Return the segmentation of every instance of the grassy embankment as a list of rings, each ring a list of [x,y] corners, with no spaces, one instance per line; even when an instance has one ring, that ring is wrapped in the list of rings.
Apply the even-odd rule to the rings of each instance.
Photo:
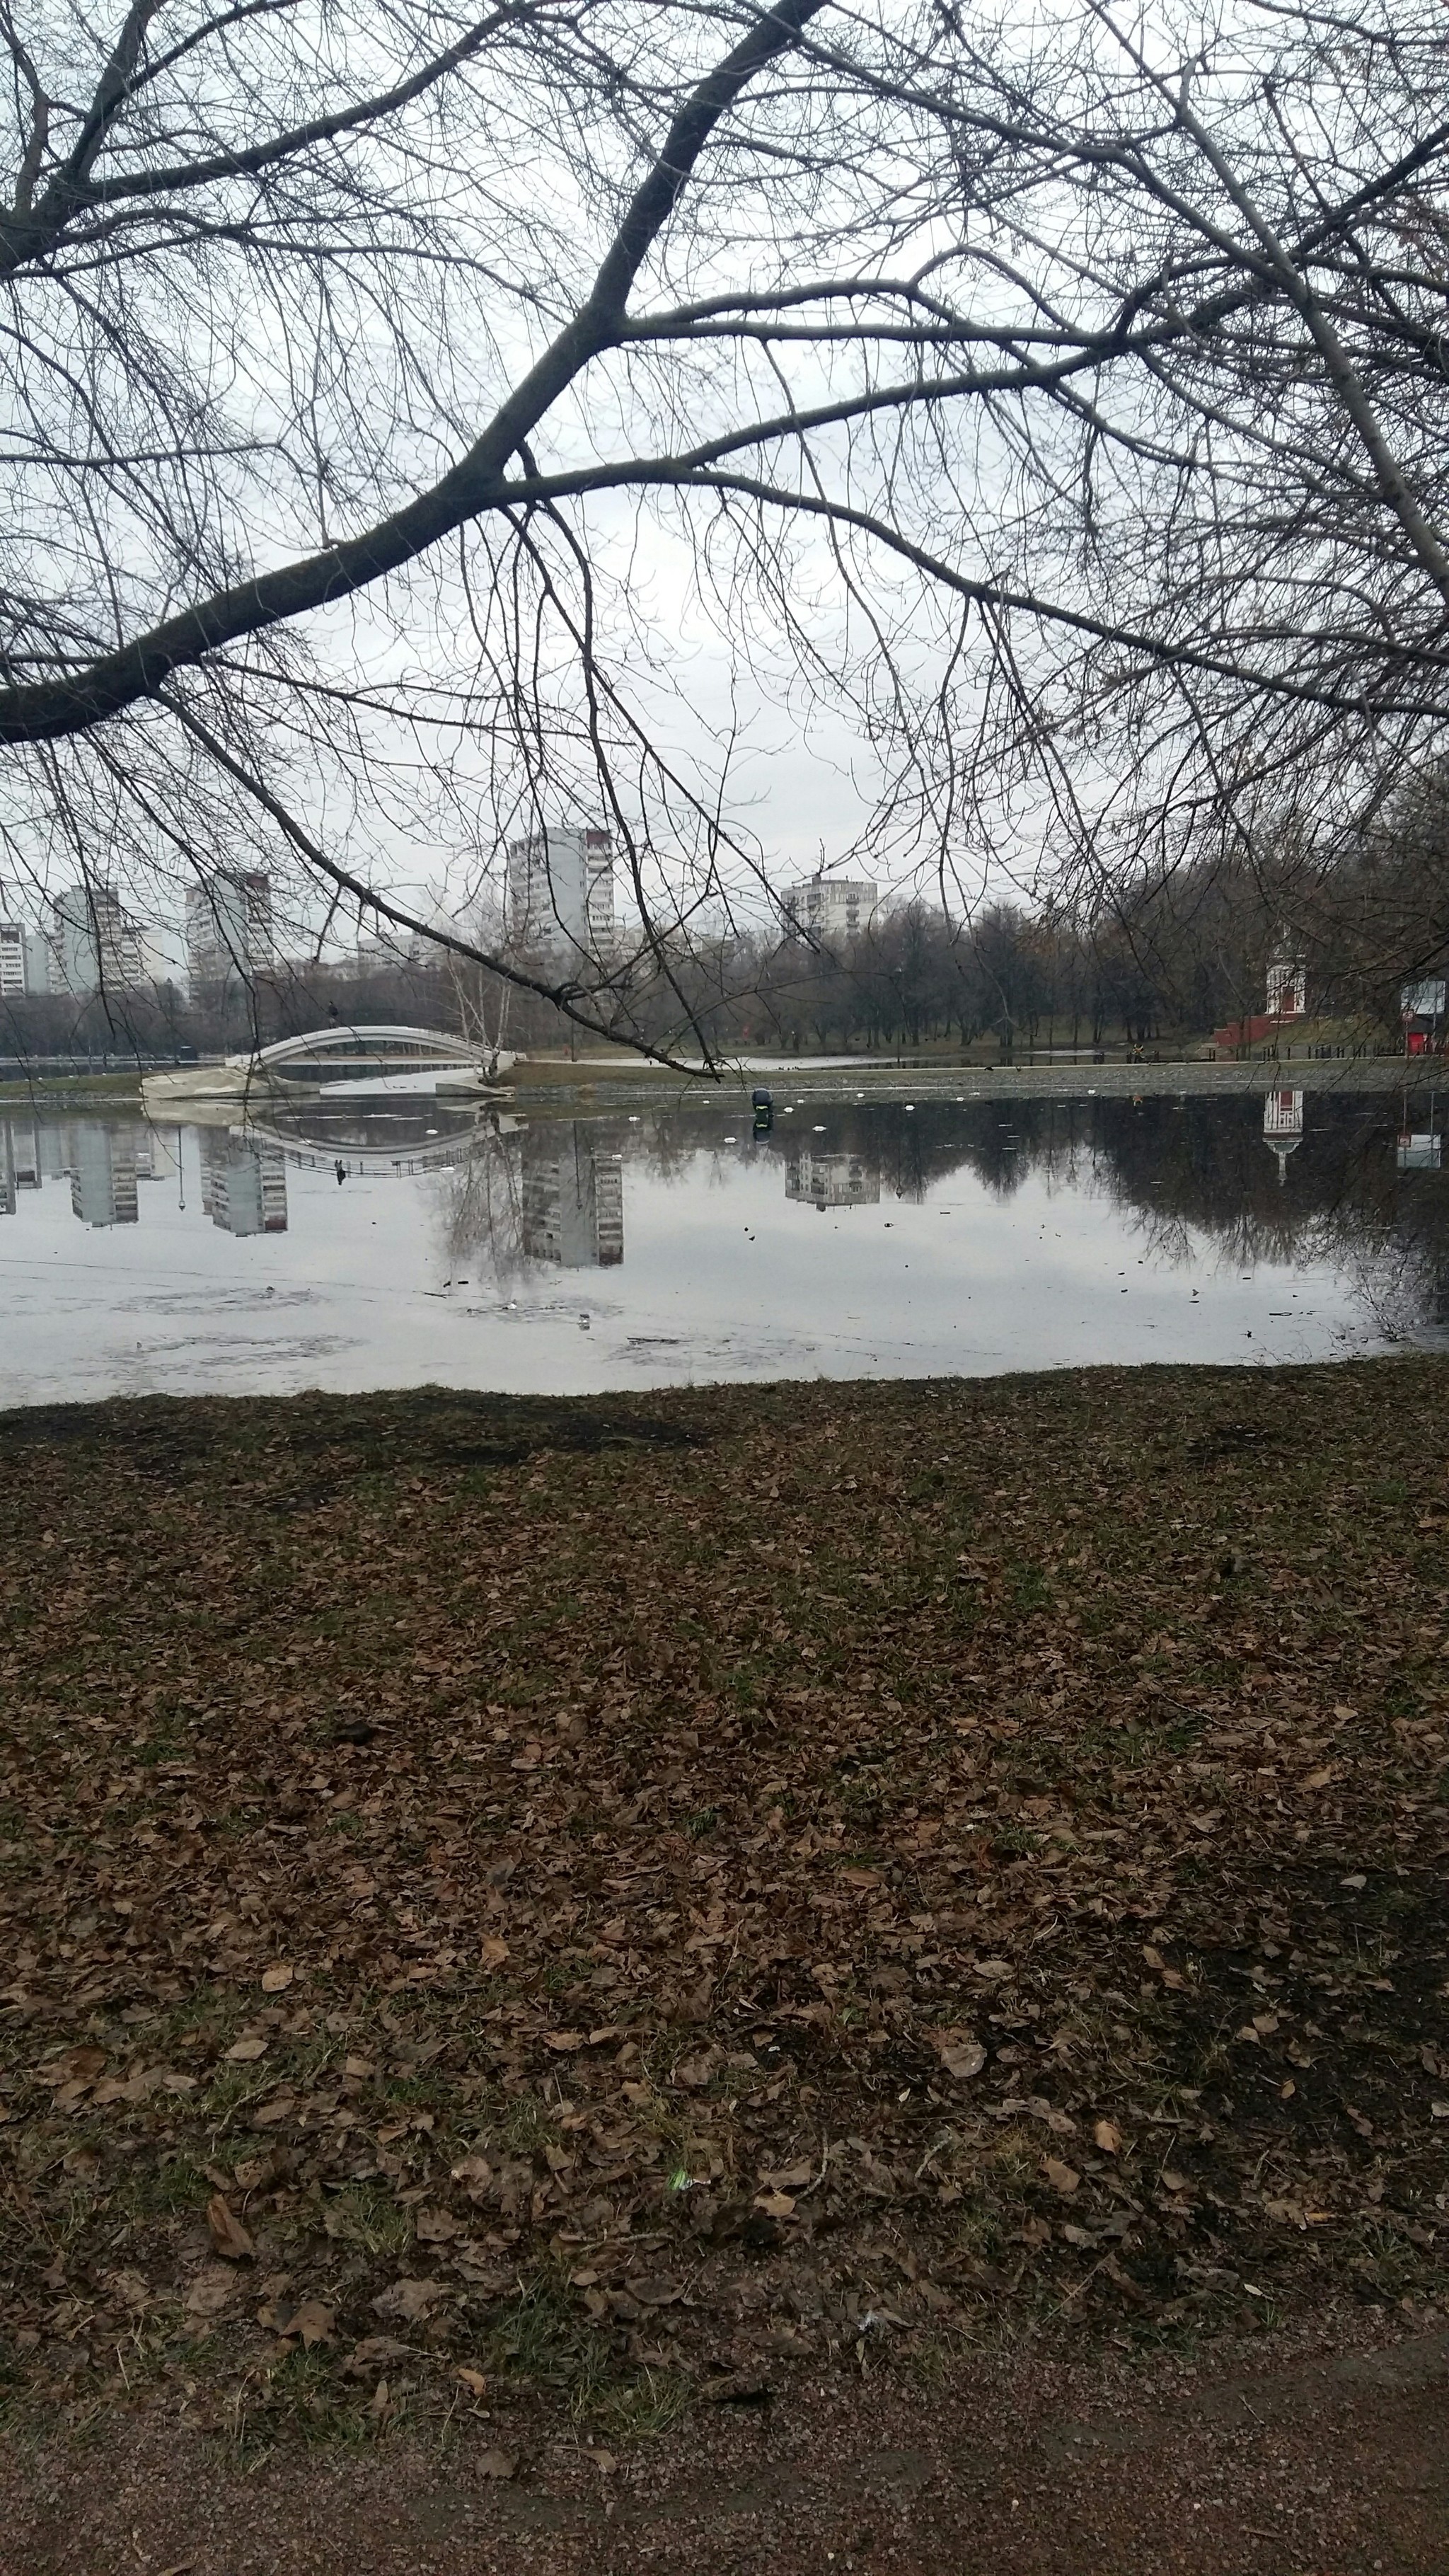
[[[141,1107],[141,1077],[133,1071],[113,1074],[37,1076],[34,1081],[13,1081],[0,1085],[0,1115],[22,1118],[33,1115],[69,1114],[91,1109],[131,1109]]]
[[[656,2421],[698,2385],[893,2363],[939,2374],[965,2344],[1046,2329],[1154,2339],[1362,2300],[1412,2307],[1442,2285],[1449,2099],[1446,1936],[1449,1365],[1408,1359],[1303,1372],[1111,1371],[953,1384],[731,1389],[554,1404],[451,1395],[125,1404],[4,1416],[3,2121],[3,2374],[18,2417],[152,2401],[231,2427],[353,2429],[563,2401],[616,2428]]]

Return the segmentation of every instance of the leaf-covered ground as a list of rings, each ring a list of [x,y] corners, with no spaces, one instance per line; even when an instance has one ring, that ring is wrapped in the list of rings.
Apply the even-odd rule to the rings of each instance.
[[[145,2398],[245,2432],[292,2421],[333,2429],[508,2407],[543,2389],[619,2430],[810,2367],[861,2369],[886,2354],[929,2373],[1002,2331],[1146,2336],[1433,2296],[1448,2222],[1449,1364],[1401,1360],[1299,1372],[1101,1371],[982,1382],[709,1390],[565,1404],[458,1395],[117,1404],[0,1416],[4,1525],[0,2366],[19,2411]]]

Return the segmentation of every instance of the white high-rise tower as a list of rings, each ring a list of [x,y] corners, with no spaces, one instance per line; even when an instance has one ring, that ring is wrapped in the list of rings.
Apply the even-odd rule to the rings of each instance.
[[[603,962],[612,944],[615,928],[612,845],[608,830],[589,827],[569,830],[550,829],[510,844],[507,853],[508,936],[515,950],[535,952],[560,971]]]

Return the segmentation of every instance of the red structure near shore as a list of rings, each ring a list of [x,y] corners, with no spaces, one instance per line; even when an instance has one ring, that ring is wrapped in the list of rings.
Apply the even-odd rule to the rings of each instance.
[[[1283,1017],[1277,1014],[1259,1013],[1244,1018],[1214,1032],[1213,1043],[1220,1048],[1257,1045],[1276,1035],[1285,1024]]]
[[[1281,931],[1268,961],[1266,973],[1266,1009],[1261,1013],[1248,1015],[1214,1033],[1214,1044],[1222,1049],[1256,1045],[1276,1036],[1285,1023],[1290,1025],[1306,1015],[1306,967],[1287,930]]]

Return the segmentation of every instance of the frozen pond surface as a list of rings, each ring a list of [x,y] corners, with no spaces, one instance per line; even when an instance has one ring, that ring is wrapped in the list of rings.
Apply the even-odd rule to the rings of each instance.
[[[738,1096],[628,1117],[508,1119],[418,1097],[296,1111],[286,1133],[0,1113],[0,1403],[122,1394],[350,1390],[425,1382],[558,1394],[699,1380],[959,1374],[1110,1361],[1264,1362],[1345,1356],[1407,1342],[1449,1345],[1449,1157],[1442,1152],[1443,1104],[1430,1094],[943,1102],[799,1101],[777,1080],[774,1132],[756,1138]]]

